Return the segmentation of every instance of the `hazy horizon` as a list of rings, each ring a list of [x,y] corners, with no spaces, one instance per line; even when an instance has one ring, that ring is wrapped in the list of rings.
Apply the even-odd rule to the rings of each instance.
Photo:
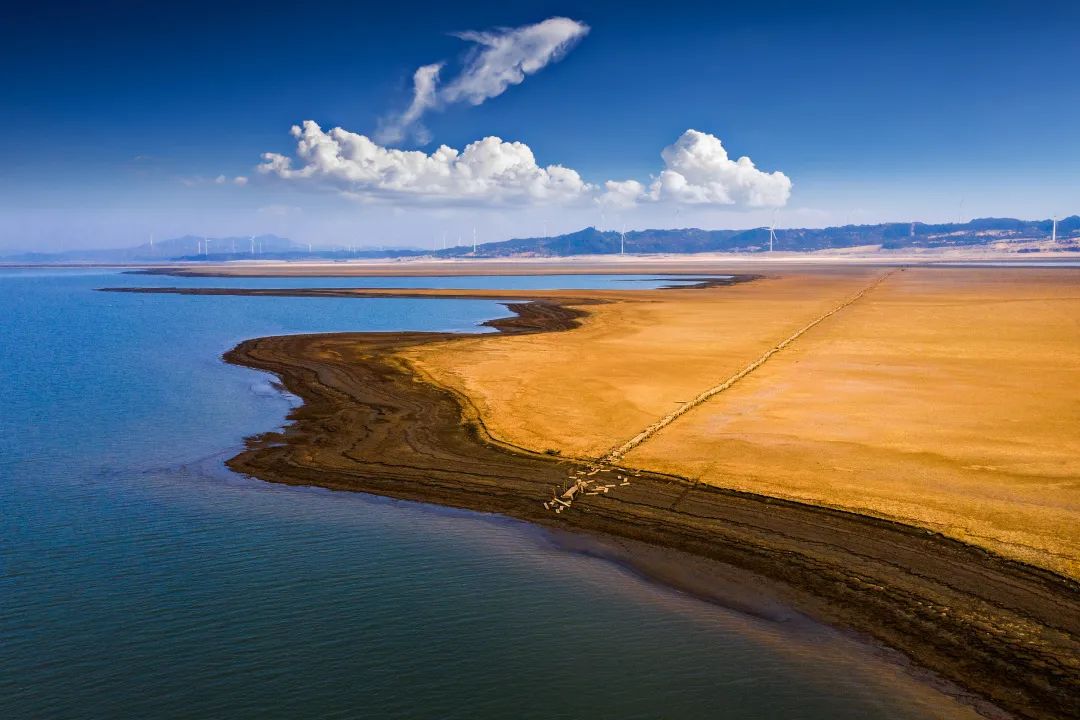
[[[273,233],[241,233],[234,235],[198,235],[193,232],[169,237],[153,237],[154,242],[161,243],[179,240],[205,238],[212,242],[241,238],[274,237],[301,245],[308,244],[312,250],[317,252],[348,248],[354,250],[419,250],[426,251],[441,248],[468,247],[472,245],[472,236],[447,237],[443,246],[443,237],[436,237],[427,243],[373,244],[362,245],[353,240],[335,244],[303,241]],[[107,250],[123,250],[139,248],[150,244],[150,238],[128,244],[74,247],[62,247],[55,250],[17,250],[6,254],[13,256],[32,253],[57,254],[69,252]],[[715,231],[757,229],[765,226],[756,225],[745,228],[693,228],[689,227],[671,228],[624,228],[627,234],[636,232],[694,230]],[[871,227],[882,224],[904,224],[927,225],[952,224],[957,221],[944,221],[940,223],[929,223],[919,220],[892,220],[879,223],[851,223],[856,227]],[[806,230],[835,228],[844,226],[816,226],[809,225],[793,228],[776,227],[779,234],[786,229]],[[573,234],[595,228],[605,232],[617,232],[614,228],[596,228],[592,226],[583,226],[558,235]],[[548,237],[543,235],[533,236],[526,235],[519,237],[497,238],[485,242]],[[1053,218],[1002,218],[1031,222],[1050,222]],[[1076,212],[1056,218],[1061,221],[1067,217],[1077,217]],[[969,218],[962,220],[962,224],[985,218]]]

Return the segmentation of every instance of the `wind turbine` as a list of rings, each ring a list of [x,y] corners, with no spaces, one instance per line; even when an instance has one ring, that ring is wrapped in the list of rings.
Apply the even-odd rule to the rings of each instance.
[[[1056,234],[1057,218],[1055,215],[1052,219],[1052,243],[1056,243]]]
[[[776,239],[775,231],[775,227],[777,218],[778,211],[777,209],[774,213],[772,222],[769,228],[769,253],[773,252],[774,248],[774,243]]]
[[[204,235],[203,242],[203,255],[208,257],[209,253],[209,239]]]
[[[620,233],[620,255],[625,255],[625,224],[623,224]]]
[[[473,255],[475,256],[477,253],[477,229],[474,224],[473,233]]]

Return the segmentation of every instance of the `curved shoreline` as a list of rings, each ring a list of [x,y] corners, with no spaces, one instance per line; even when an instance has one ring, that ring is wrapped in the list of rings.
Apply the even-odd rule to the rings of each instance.
[[[225,355],[229,362],[275,373],[305,403],[290,414],[286,430],[249,439],[248,449],[228,462],[233,470],[269,481],[352,490],[502,514],[547,526],[644,543],[711,559],[760,579],[770,593],[826,622],[859,632],[905,654],[915,663],[1023,718],[1070,717],[1080,696],[1080,593],[1074,581],[916,528],[855,514],[691,483],[681,478],[643,473],[617,495],[600,495],[558,517],[544,511],[540,503],[577,463],[495,442],[465,399],[422,378],[397,352],[417,344],[467,337],[450,333],[342,333],[262,338],[246,341]],[[595,298],[552,297],[534,291],[512,295],[542,299],[508,304],[515,316],[488,323],[504,333],[541,332],[574,328]],[[127,290],[195,294],[312,295],[401,297],[397,292],[287,291],[150,288]],[[431,293],[435,297],[461,297],[462,293]],[[490,293],[489,297],[506,299],[509,292]]]

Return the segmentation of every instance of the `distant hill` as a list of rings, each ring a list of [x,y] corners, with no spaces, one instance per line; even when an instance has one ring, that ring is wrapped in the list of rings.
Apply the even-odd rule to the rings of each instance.
[[[328,249],[316,248],[272,235],[265,235],[246,238],[213,238],[199,246],[200,238],[189,236],[178,239],[185,253],[169,259],[180,261],[221,261],[257,259],[265,260],[339,259],[401,257],[427,254],[419,250],[404,248],[376,248],[348,249],[344,248]]]
[[[883,249],[928,248],[981,245],[1002,241],[1029,239],[1048,239],[1051,233],[1052,220],[1029,221],[1006,218],[979,218],[966,223],[929,224],[923,223],[887,223],[871,225],[851,225],[818,229],[808,228],[777,229],[774,249],[799,252],[871,245],[880,245]],[[688,228],[684,229],[653,229],[626,232],[624,241],[626,253],[754,252],[768,250],[768,228],[743,230],[706,230]],[[622,240],[619,232],[589,227],[579,231],[554,237],[521,238],[479,245],[476,255],[486,257],[540,256],[545,257],[619,253]],[[1066,250],[1080,238],[1080,216],[1071,216],[1058,222],[1057,235]],[[434,253],[444,257],[473,256],[471,247],[456,247]]]
[[[53,263],[64,262],[127,263],[168,261],[182,259],[203,259],[203,244],[206,239],[200,236],[187,235],[183,237],[169,239],[128,248],[73,250],[56,253],[26,253],[8,256],[1,259],[8,262],[42,262]],[[212,254],[217,255],[239,254],[243,253],[249,258],[252,244],[266,252],[277,253],[306,249],[287,239],[272,235],[262,235],[251,237],[209,238],[206,244]]]
[[[627,253],[761,252],[768,249],[768,228],[743,230],[651,229],[621,233],[590,227],[560,236],[520,238],[479,245],[474,255],[472,245],[433,251],[406,248],[318,249],[273,235],[246,237],[204,238],[190,235],[124,249],[76,250],[60,253],[26,253],[0,258],[4,262],[44,264],[73,262],[134,263],[177,261],[222,261],[248,259],[283,260],[317,259],[334,260],[430,256],[443,257],[558,257],[619,253],[623,242]],[[917,222],[814,228],[777,229],[774,250],[800,252],[877,245],[887,250],[976,246],[1004,241],[1045,240],[1050,238],[1052,221],[1003,218],[978,218],[965,223],[926,224]],[[1059,250],[1080,251],[1080,216],[1074,215],[1058,221]],[[1025,248],[1018,252],[1037,252],[1037,248]]]
[[[138,263],[184,261],[223,261],[247,259],[276,260],[367,258],[400,257],[426,254],[418,250],[398,248],[368,248],[353,250],[339,249],[329,250],[317,249],[271,234],[265,235],[210,238],[191,235],[144,244],[131,248],[74,250],[57,253],[23,253],[0,258],[3,262],[40,264],[61,263]]]

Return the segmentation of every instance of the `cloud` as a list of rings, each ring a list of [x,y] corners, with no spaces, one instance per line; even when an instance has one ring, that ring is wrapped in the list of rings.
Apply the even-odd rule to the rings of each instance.
[[[647,194],[645,186],[636,180],[616,181],[610,180],[604,183],[605,192],[598,199],[601,204],[612,208],[623,209],[635,206],[640,199]]]
[[[276,153],[264,153],[258,172],[297,182],[306,181],[332,187],[350,196],[366,200],[387,200],[436,204],[497,204],[566,202],[586,195],[591,189],[574,170],[557,165],[539,167],[529,146],[519,142],[506,142],[496,137],[488,137],[470,144],[461,151],[443,145],[430,154],[384,147],[363,135],[336,128],[327,132],[311,120],[291,129],[297,141],[296,157],[302,165],[294,167],[292,158]]]
[[[486,32],[466,32],[455,34],[459,38],[476,43],[479,47],[471,52],[460,75],[443,90],[442,95],[447,102],[467,101],[475,106],[501,94],[511,85],[521,84],[526,76],[537,72],[550,63],[561,59],[581,39],[590,31],[587,25],[565,17],[553,17],[536,24],[513,29],[502,29]]]
[[[376,139],[382,144],[395,144],[403,141],[409,129],[420,143],[430,142],[430,134],[419,122],[420,118],[430,109],[436,106],[438,100],[436,90],[439,75],[443,66],[441,62],[420,67],[415,72],[413,78],[414,88],[412,102],[405,112],[398,116],[384,118],[375,134]]]
[[[195,187],[207,184],[224,185],[229,183],[239,186],[243,186],[247,184],[249,179],[244,176],[237,176],[230,179],[223,174],[221,174],[212,178],[202,176],[184,177],[180,177],[179,180],[182,184],[188,187]]]
[[[732,161],[719,139],[713,135],[690,129],[686,131],[675,143],[665,148],[661,153],[665,166],[647,190],[635,181],[607,182],[605,194],[600,198],[602,203],[623,207],[627,207],[637,202],[668,202],[692,205],[728,206],[742,208],[783,207],[789,199],[792,186],[791,180],[780,171],[769,173],[757,169],[749,157],[744,156]]]
[[[607,209],[629,209],[641,203],[650,203],[743,209],[784,207],[790,197],[792,181],[781,172],[767,172],[757,169],[748,157],[731,160],[718,137],[689,129],[661,152],[665,168],[647,185],[635,179],[604,181],[602,188],[585,182],[575,170],[556,164],[540,167],[528,145],[488,136],[459,150],[443,145],[430,153],[402,150],[381,145],[368,137],[336,127],[327,132],[310,119],[290,129],[297,142],[295,157],[265,152],[257,172],[289,181],[331,188],[356,199],[436,206],[469,205],[512,205],[566,203],[590,197]],[[240,175],[231,182],[242,185],[248,180]],[[219,175],[218,184],[228,181]]]
[[[583,23],[564,17],[553,17],[539,23],[515,28],[501,28],[490,31],[465,31],[454,35],[475,44],[467,54],[460,73],[440,88],[437,82],[444,63],[421,66],[413,75],[413,100],[404,112],[383,118],[374,136],[382,144],[399,143],[410,135],[421,142],[428,142],[430,137],[420,121],[427,111],[462,102],[478,105],[505,92],[508,87],[522,83],[526,77],[563,58],[589,31],[589,27]]]
[[[236,185],[241,186],[246,185],[248,181],[248,178],[244,176],[237,176],[229,180],[226,176],[222,174],[213,179],[214,184],[222,185],[230,182]]]

